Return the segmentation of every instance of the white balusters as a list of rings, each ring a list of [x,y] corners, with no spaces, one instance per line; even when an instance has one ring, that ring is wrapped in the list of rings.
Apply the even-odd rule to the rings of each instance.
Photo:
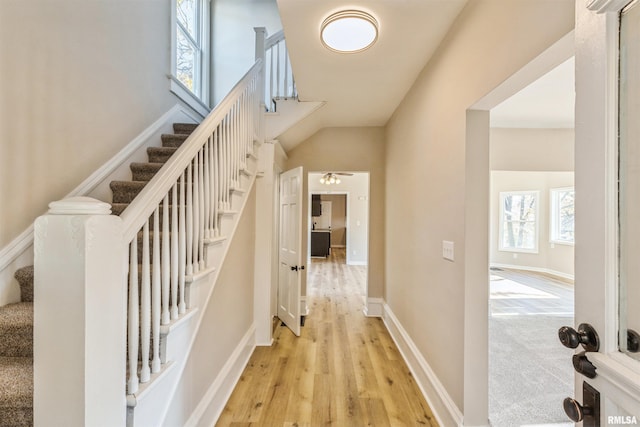
[[[140,381],[144,383],[150,380],[150,375],[149,356],[151,329],[151,297],[150,293],[151,289],[150,270],[149,237],[149,220],[146,221],[143,228],[142,247],[142,262],[141,269],[142,273],[140,306],[141,316],[140,328],[141,328],[140,352],[141,356],[141,362]]]
[[[169,298],[171,274],[171,264],[169,226],[169,196],[168,194],[163,198],[162,211],[162,263],[161,261],[162,281],[161,285],[162,291],[162,324],[167,325],[170,321]],[[154,223],[154,236],[156,232],[156,228]],[[157,239],[160,240],[159,234]],[[154,245],[156,240],[154,237]]]
[[[185,176],[185,172],[182,172],[180,179],[180,184],[178,230],[179,237],[178,246],[178,290],[179,298],[178,313],[181,314],[185,313],[186,309],[185,298],[185,282],[187,257],[186,248],[187,244],[186,237],[186,204],[185,195],[186,191]],[[174,288],[173,292],[173,296],[176,297],[176,292]]]
[[[193,275],[193,202],[193,195],[192,191],[193,177],[193,161],[187,166],[186,187],[186,275]]]
[[[198,256],[197,261],[199,270],[205,270],[204,244],[205,214],[205,202],[204,189],[205,185],[204,172],[204,149],[201,149],[198,154],[198,202],[198,234]]]
[[[129,253],[128,328],[127,346],[128,350],[128,367],[127,392],[134,395],[142,384],[150,381],[151,375],[162,370],[160,338],[162,326],[177,320],[190,309],[187,282],[197,279],[197,274],[208,271],[207,244],[221,236],[221,215],[233,208],[230,195],[233,189],[240,189],[242,169],[247,168],[247,158],[253,151],[253,140],[259,133],[261,92],[264,75],[257,71],[226,105],[224,114],[218,114],[217,122],[208,125],[209,132],[197,140],[189,140],[198,147],[191,150],[179,168],[165,168],[172,171],[172,182],[158,185],[155,177],[147,186],[163,185],[162,191],[155,191],[153,208],[134,206],[138,211],[143,210],[145,217],[144,223],[140,214],[123,213],[123,221],[136,222],[127,226],[126,239],[130,241]]]
[[[153,216],[153,223],[152,276],[151,309],[152,317],[152,323],[151,327],[152,337],[152,356],[151,373],[159,372],[160,368],[160,356],[159,347],[160,335],[161,313],[161,285],[160,262],[159,210],[156,207]],[[143,310],[147,309],[143,305]]]
[[[167,297],[166,305],[169,306],[169,293],[170,295],[170,319],[174,320],[178,319],[179,313],[177,297],[178,297],[178,291],[180,274],[179,263],[179,243],[178,214],[179,207],[178,202],[178,184],[175,183],[172,190],[171,211],[171,264],[170,268],[171,272],[170,293],[168,289],[166,299]]]
[[[128,314],[128,335],[127,339],[128,347],[128,364],[129,376],[127,389],[129,394],[135,393],[138,389],[139,384],[138,369],[139,339],[139,304],[138,251],[138,243],[136,238],[130,243],[129,270]]]
[[[212,190],[211,186],[210,165],[210,152],[213,136],[210,136],[204,146],[204,239],[209,239],[212,237],[211,232],[210,214],[211,204],[211,196]]]

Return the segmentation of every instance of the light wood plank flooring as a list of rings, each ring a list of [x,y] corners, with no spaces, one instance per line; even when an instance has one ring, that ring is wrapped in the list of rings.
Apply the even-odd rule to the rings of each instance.
[[[310,269],[307,297],[310,310],[300,337],[296,338],[287,327],[277,326],[272,347],[257,347],[216,426],[316,426],[325,425],[348,426],[437,426],[436,420],[380,318],[366,318],[362,312],[365,297],[366,267],[346,266],[344,249],[334,249],[328,260],[313,260]]]

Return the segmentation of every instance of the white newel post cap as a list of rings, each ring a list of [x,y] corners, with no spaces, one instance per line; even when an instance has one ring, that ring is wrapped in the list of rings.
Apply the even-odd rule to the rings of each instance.
[[[111,215],[111,204],[89,197],[71,197],[58,201],[50,202],[48,213],[52,215]]]

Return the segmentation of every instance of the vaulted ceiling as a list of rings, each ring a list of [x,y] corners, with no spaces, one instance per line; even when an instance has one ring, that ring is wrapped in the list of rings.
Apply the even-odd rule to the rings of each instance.
[[[277,0],[295,78],[301,101],[324,101],[325,105],[283,134],[278,139],[288,151],[323,127],[364,126],[384,126],[435,51],[467,0],[358,0],[347,2],[336,0]],[[345,9],[358,9],[370,13],[379,22],[379,39],[370,49],[354,54],[341,54],[330,51],[323,46],[320,40],[320,27],[325,18],[333,13]]]

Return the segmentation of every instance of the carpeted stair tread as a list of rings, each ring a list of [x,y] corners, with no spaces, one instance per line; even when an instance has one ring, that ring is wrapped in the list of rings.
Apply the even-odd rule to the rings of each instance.
[[[129,206],[129,203],[111,203],[112,208],[112,214],[117,216],[121,215],[124,210]]]
[[[173,126],[174,132],[177,134],[190,134],[197,128],[198,124],[186,123],[174,123]]]
[[[15,272],[14,277],[18,282],[21,290],[21,301],[26,302],[32,302],[33,300],[34,266],[30,265],[19,269]]]
[[[147,152],[148,158],[150,163],[165,163],[175,152],[178,148],[168,147],[148,147]]]
[[[189,136],[189,134],[162,134],[161,137],[163,147],[169,147],[176,148],[180,147]]]
[[[32,358],[26,357],[0,357],[0,426],[11,425],[23,425],[19,423],[12,423],[11,418],[4,418],[4,416],[11,414],[11,410],[15,410],[19,414],[21,409],[28,409],[31,413],[33,405],[33,362]]]
[[[18,303],[10,304],[0,307],[0,357],[33,357],[33,302],[20,302]]]
[[[112,199],[114,203],[131,203],[133,199],[137,196],[147,183],[147,181],[113,181],[109,184],[113,194]]]
[[[137,163],[135,162],[130,164],[130,169],[132,173],[132,181],[150,181],[153,176],[160,170],[164,163]]]

